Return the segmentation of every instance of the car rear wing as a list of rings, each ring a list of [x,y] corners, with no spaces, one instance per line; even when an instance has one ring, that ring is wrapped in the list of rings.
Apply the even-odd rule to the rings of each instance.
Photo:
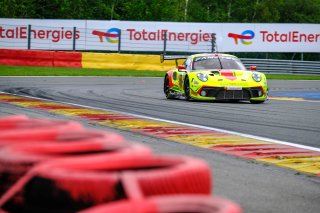
[[[175,60],[176,64],[177,67],[178,65],[178,60],[181,59],[185,59],[189,56],[181,55],[170,55],[160,54],[160,62],[162,63],[166,60]]]

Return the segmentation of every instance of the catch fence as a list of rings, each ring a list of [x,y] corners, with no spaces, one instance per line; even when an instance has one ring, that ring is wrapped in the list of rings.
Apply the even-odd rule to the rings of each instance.
[[[301,74],[320,75],[320,62],[314,61],[310,61],[290,60],[286,60],[264,59],[242,58],[241,57],[241,61],[245,64],[246,68],[248,68],[253,65],[257,66],[257,70],[265,73],[274,74]]]
[[[165,30],[159,30],[152,33],[144,31],[138,31],[133,29],[121,30],[117,28],[112,28],[107,31],[104,29],[97,29],[74,27],[53,27],[30,25],[22,25],[2,25],[0,31],[0,49],[18,49],[41,50],[87,51],[110,52],[127,53],[125,52],[150,53],[166,53],[170,54],[181,53],[205,53],[214,52],[219,50],[216,41],[216,33],[179,33],[169,32]],[[242,58],[243,63],[248,67],[255,64],[260,72],[279,74],[309,74],[320,75],[320,62],[314,61],[284,60],[264,59]],[[146,40],[151,41],[146,45]]]

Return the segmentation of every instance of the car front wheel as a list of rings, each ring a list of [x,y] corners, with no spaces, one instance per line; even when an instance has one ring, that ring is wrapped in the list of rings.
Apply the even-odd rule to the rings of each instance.
[[[184,91],[186,100],[191,100],[190,91],[190,84],[189,79],[190,78],[186,77],[184,83]]]
[[[250,103],[255,104],[260,104],[264,102],[264,99],[263,101],[251,100],[250,99]]]

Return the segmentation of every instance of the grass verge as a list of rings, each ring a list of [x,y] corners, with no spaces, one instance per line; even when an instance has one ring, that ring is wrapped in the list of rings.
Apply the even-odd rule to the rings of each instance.
[[[41,67],[19,66],[10,66],[0,65],[0,76],[123,76],[146,77],[164,77],[166,71],[148,71],[126,70],[113,70],[99,69],[77,68],[50,67]],[[290,80],[320,80],[320,75],[295,75],[273,74],[267,74],[267,79]]]
[[[318,75],[297,75],[293,74],[295,75],[283,74],[267,74],[266,76],[268,80],[274,79],[279,80],[320,80],[320,76]]]
[[[0,65],[0,76],[119,76],[152,77],[163,77],[165,73],[164,71],[149,71],[127,70],[113,70],[99,69],[79,68],[75,68],[53,67],[40,67],[18,66],[6,66]]]

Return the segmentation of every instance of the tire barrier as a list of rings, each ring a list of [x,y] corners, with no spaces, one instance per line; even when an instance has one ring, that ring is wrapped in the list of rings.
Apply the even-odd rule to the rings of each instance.
[[[133,199],[140,198],[146,196],[173,194],[204,194],[209,195],[211,188],[211,181],[210,172],[206,164],[200,160],[187,157],[177,156],[162,156],[144,155],[140,153],[130,151],[125,154],[116,156],[107,153],[104,157],[98,154],[97,155],[76,157],[67,159],[58,159],[41,165],[33,170],[32,177],[29,177],[23,188],[23,196],[22,200],[26,203],[22,206],[24,212],[34,212],[38,209],[50,209],[54,212],[73,212],[99,204],[111,202],[126,198]],[[16,208],[17,204],[8,203],[7,208],[9,209]]]
[[[1,118],[0,119],[0,129],[3,129],[1,128],[11,125],[9,124],[14,125],[15,125],[19,122],[24,121],[28,119],[28,117],[24,115],[16,115],[12,116],[5,116]]]
[[[0,49],[0,64],[6,65],[25,66],[52,66],[53,51],[45,51],[25,50],[20,50],[4,49]]]
[[[0,119],[0,150],[2,146],[18,143],[29,143],[33,141],[53,140],[57,138],[62,132],[74,131],[79,130],[83,130],[84,128],[82,125],[76,122],[69,121],[53,120],[37,119],[33,119],[22,116],[15,116],[11,118],[7,117]]]
[[[4,65],[25,66],[36,66],[59,67],[67,67],[82,68],[82,53],[78,52],[51,51],[39,50],[20,50],[4,49],[0,49],[0,64]]]
[[[82,53],[80,52],[69,52],[59,51],[55,51],[53,57],[53,67],[67,67],[78,68],[82,68]]]
[[[160,196],[139,200],[128,200],[116,202],[109,204],[100,205],[78,212],[81,213],[103,213],[110,212],[133,213],[189,213],[241,213],[242,211],[239,205],[233,202],[223,198],[200,195],[176,195],[174,196]]]
[[[27,66],[35,66],[58,67],[87,68],[121,70],[137,70],[164,71],[172,69],[176,66],[174,61],[166,61],[160,64],[159,55],[131,54],[105,53],[80,52],[62,51],[29,50],[28,50],[0,49],[0,65]]]
[[[13,116],[0,118],[0,147],[2,146],[2,150],[0,149],[0,182],[5,184],[0,185],[0,195],[4,193],[10,186],[36,163],[48,159],[56,157],[62,157],[68,154],[74,155],[75,154],[80,155],[82,150],[84,153],[103,152],[107,152],[118,149],[128,147],[128,144],[124,141],[123,137],[117,134],[100,131],[86,130],[80,124],[73,122],[34,119],[30,119],[25,116]],[[11,148],[3,148],[9,145]],[[38,143],[33,145],[33,143]]]
[[[46,161],[59,158],[76,157],[90,156],[94,154],[99,154],[100,158],[104,154],[111,157],[118,155],[126,155],[130,153],[148,154],[152,152],[146,147],[140,145],[132,144],[123,141],[122,137],[118,137],[118,135],[104,133],[105,136],[99,139],[95,139],[93,136],[91,140],[86,139],[84,140],[71,141],[73,140],[42,142],[36,142],[32,144],[14,145],[8,146],[0,150],[0,181],[5,184],[0,185],[0,195],[4,193],[9,188],[21,177],[36,164]],[[90,136],[92,132],[88,132]]]
[[[101,69],[124,70],[141,70],[162,71],[169,70],[175,67],[175,61],[166,61],[160,64],[159,55],[154,55],[134,54],[102,53],[82,52],[82,68],[94,68]]]
[[[212,185],[211,178],[211,172],[207,164],[201,160],[192,157],[180,156],[154,155],[148,147],[129,142],[118,134],[86,129],[76,122],[39,119],[34,119],[23,116],[0,117],[0,212],[58,212],[95,211],[104,208],[111,208],[110,212],[134,212],[184,212],[189,208],[196,212],[205,212],[206,208],[211,207],[224,213],[236,213],[240,211],[231,211],[232,203],[210,197]],[[143,211],[144,206],[152,206],[156,207],[154,211]],[[142,207],[131,209],[140,203]]]

